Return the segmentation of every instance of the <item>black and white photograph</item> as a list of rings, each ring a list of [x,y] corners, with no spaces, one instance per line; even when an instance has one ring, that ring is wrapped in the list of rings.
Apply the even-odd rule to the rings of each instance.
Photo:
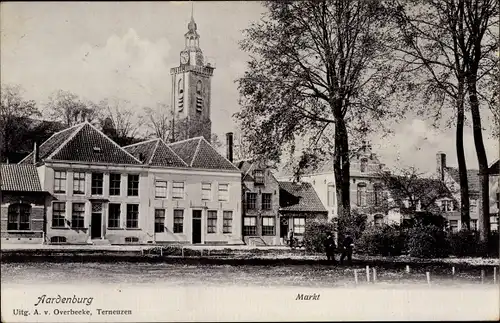
[[[499,0],[278,0],[274,1],[173,1],[87,2],[1,1],[0,6],[0,114],[1,322],[167,322],[492,320],[500,320],[499,211],[500,207]]]

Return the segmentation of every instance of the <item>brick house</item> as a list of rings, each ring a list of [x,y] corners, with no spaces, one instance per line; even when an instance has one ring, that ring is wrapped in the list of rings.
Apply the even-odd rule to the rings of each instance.
[[[45,232],[45,208],[47,203],[49,203],[49,196],[42,188],[36,166],[32,164],[21,165],[15,164],[0,164],[0,171],[1,219],[1,237],[2,243],[43,243]]]
[[[54,134],[20,163],[30,165],[35,158],[42,189],[51,194],[52,200],[46,207],[46,240],[51,243],[96,244],[112,244],[149,243],[164,242],[204,243],[211,240],[202,236],[203,226],[216,222],[221,223],[218,219],[208,220],[208,214],[199,201],[203,188],[202,183],[207,180],[227,183],[225,195],[241,197],[240,173],[238,169],[219,168],[218,162],[224,159],[205,141],[195,138],[184,142],[167,145],[159,141],[148,141],[136,146],[122,148],[87,121]],[[230,206],[219,203],[221,209],[234,212],[231,224],[233,233],[220,239],[224,243],[237,243],[240,237],[240,205],[236,204]],[[196,226],[196,238],[192,232]]]
[[[264,162],[260,162],[249,160],[235,162],[235,165],[241,170],[243,213],[243,237],[246,244],[261,245],[277,245],[281,244],[280,238],[281,236],[278,213],[280,205],[280,188],[278,183],[271,171]]]

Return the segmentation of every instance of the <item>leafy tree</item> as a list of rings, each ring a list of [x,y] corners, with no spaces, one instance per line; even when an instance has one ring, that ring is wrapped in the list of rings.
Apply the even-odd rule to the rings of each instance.
[[[71,92],[62,90],[58,90],[51,94],[48,102],[45,108],[45,111],[51,120],[60,122],[67,127],[70,127],[74,125],[85,121],[94,122],[99,118],[99,110],[97,105],[90,101],[84,100],[77,95]]]
[[[466,95],[476,92],[471,98],[480,97],[495,112],[498,93],[495,83],[495,71],[498,60],[494,54],[498,44],[497,37],[491,37],[492,27],[498,28],[498,19],[495,19],[498,8],[496,1],[470,0],[412,0],[404,2],[394,1],[399,28],[397,48],[402,54],[399,59],[411,66],[416,77],[409,87],[412,97],[419,93],[418,98],[423,100],[425,110],[430,105],[436,106],[429,111],[436,118],[442,118],[442,108],[448,106],[453,108],[456,119],[456,146],[459,170],[461,193],[461,220],[468,228],[470,219],[467,171],[463,143],[463,132],[465,121]],[[474,137],[478,154],[485,151],[482,143],[481,126],[478,109],[473,108],[474,102],[469,99],[473,120]],[[475,86],[481,81],[481,93],[477,93]]]
[[[267,10],[262,19],[245,30],[245,38],[241,43],[241,48],[249,53],[251,58],[244,76],[238,80],[242,109],[235,117],[241,122],[243,132],[253,155],[278,163],[284,151],[292,154],[301,153],[300,164],[309,166],[325,158],[333,160],[338,206],[337,214],[350,213],[349,182],[349,169],[350,137],[359,129],[363,120],[369,120],[369,130],[383,125],[382,121],[403,114],[403,108],[393,109],[390,104],[390,96],[397,92],[402,65],[394,64],[393,54],[386,44],[392,39],[387,17],[390,12],[381,1],[326,0],[322,1],[265,1]]]
[[[8,84],[2,84],[1,88],[0,123],[0,155],[2,163],[8,159],[10,163],[18,160],[20,156],[16,158],[15,154],[23,144],[23,139],[30,128],[30,118],[40,116],[40,114],[33,100],[27,100],[23,98],[23,90],[20,85]]]

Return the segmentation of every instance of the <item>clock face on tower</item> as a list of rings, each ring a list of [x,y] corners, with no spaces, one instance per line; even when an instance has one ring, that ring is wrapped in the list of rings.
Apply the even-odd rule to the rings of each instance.
[[[187,64],[189,61],[189,53],[185,51],[182,51],[180,54],[180,63],[183,64]]]

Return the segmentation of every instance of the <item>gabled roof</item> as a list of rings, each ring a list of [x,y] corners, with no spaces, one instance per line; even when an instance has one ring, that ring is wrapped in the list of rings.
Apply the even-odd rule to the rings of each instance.
[[[42,192],[40,181],[37,170],[35,165],[31,164],[0,164],[0,190],[5,191],[39,192]]]
[[[319,198],[311,183],[282,182],[279,182],[280,192],[280,211],[305,212],[327,212],[327,211]]]
[[[102,163],[121,164],[130,164],[134,165],[141,164],[141,162],[88,122],[84,122],[57,133],[52,136],[39,147],[39,155],[40,161],[50,160]],[[33,157],[33,151],[20,163],[30,162]]]
[[[232,163],[241,171],[243,181],[247,180],[248,181],[252,181],[254,180],[251,174],[250,175],[250,170],[251,170],[254,164],[251,160],[242,160],[240,161]]]
[[[474,169],[468,169],[467,172],[467,176],[469,189],[469,193],[476,193],[480,192],[479,171]],[[452,167],[446,167],[446,169],[448,173],[458,185],[460,182],[459,172],[458,168]]]
[[[220,170],[237,170],[239,169],[223,156],[216,151],[203,137],[196,137],[185,140],[169,144],[168,146],[189,166],[195,168]]]
[[[164,141],[158,138],[142,142],[124,147],[124,149],[134,156],[140,159],[141,155],[145,164],[153,166],[178,167],[189,167],[189,165],[184,162]]]

